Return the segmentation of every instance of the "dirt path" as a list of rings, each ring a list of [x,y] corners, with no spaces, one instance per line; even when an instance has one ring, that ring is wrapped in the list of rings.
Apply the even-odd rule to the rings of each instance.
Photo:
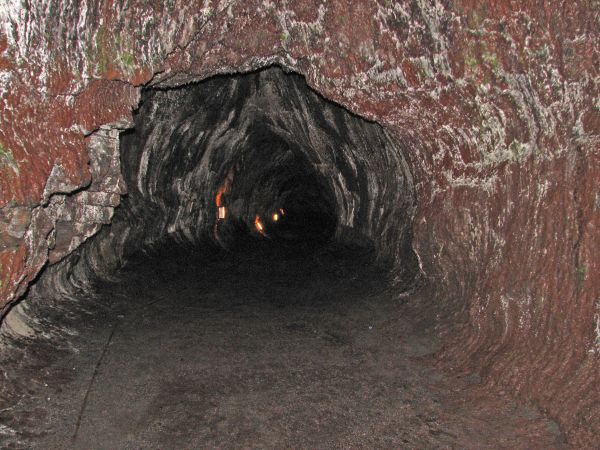
[[[561,448],[561,438],[553,422],[507,398],[482,392],[475,379],[455,378],[435,370],[429,363],[437,342],[413,330],[400,302],[389,293],[385,276],[370,260],[369,255],[341,249],[324,249],[316,253],[263,251],[215,256],[199,260],[182,253],[130,265],[120,284],[102,287],[100,303],[112,304],[112,310],[86,316],[73,345],[79,350],[42,363],[36,387],[18,408],[22,429],[14,417],[10,425],[19,436],[4,434],[13,447],[101,449],[281,448]]]

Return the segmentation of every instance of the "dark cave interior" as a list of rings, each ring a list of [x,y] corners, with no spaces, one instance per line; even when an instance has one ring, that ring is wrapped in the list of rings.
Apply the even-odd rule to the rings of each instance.
[[[128,193],[113,222],[113,227],[120,229],[118,239],[124,255],[172,244],[209,248],[213,246],[233,250],[248,241],[263,241],[280,245],[339,243],[374,248],[379,261],[394,267],[398,282],[409,288],[420,270],[410,243],[415,204],[414,188],[401,149],[381,126],[358,117],[324,99],[308,87],[302,77],[273,67],[245,75],[221,76],[175,89],[147,89],[135,117],[135,127],[121,137],[121,154]]]

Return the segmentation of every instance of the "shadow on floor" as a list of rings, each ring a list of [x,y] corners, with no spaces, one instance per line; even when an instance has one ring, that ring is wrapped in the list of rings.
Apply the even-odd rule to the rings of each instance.
[[[473,379],[458,378],[436,371],[429,362],[438,345],[435,339],[414,329],[390,282],[387,271],[374,263],[374,254],[368,250],[329,245],[324,247],[253,245],[238,252],[191,253],[179,250],[133,261],[123,272],[119,283],[98,286],[92,310],[71,320],[69,327],[76,331],[59,352],[48,345],[21,342],[20,351],[31,363],[21,365],[21,381],[28,387],[11,409],[0,412],[7,425],[0,425],[0,439],[6,439],[6,448],[149,449],[234,448],[561,448],[563,442],[553,422],[507,398],[483,391]],[[45,348],[47,357],[36,359],[36,349]],[[19,373],[19,366],[13,357],[11,371]]]

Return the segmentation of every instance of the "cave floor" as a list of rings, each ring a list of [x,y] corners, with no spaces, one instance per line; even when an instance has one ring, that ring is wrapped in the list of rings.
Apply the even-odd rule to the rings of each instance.
[[[144,449],[238,448],[563,448],[562,438],[555,424],[533,409],[518,404],[509,397],[483,390],[477,378],[444,373],[433,366],[433,355],[440,343],[413,327],[404,300],[392,296],[386,277],[367,252],[330,247],[315,252],[265,249],[243,253],[225,253],[200,258],[178,251],[130,264],[119,282],[99,287],[93,304],[105,305],[78,318],[77,333],[67,340],[76,351],[64,351],[29,370],[33,387],[10,415],[0,415],[7,423],[3,431],[13,428],[11,448]]]

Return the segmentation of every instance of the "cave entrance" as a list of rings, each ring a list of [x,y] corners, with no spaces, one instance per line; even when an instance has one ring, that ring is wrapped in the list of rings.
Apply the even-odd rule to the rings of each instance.
[[[361,118],[325,99],[309,88],[302,76],[284,72],[280,67],[271,67],[253,73],[221,76],[173,89],[150,88],[144,91],[133,130],[123,135],[121,142],[123,172],[130,192],[114,220],[128,223],[127,251],[133,252],[141,245],[159,246],[169,242],[193,246],[214,244],[231,251],[261,242],[265,245],[294,246],[318,246],[333,242],[373,248],[379,261],[395,267],[400,282],[409,287],[419,270],[410,240],[415,204],[414,186],[400,147],[380,125]]]
[[[201,82],[170,89],[150,88],[144,91],[133,129],[121,137],[122,170],[130,192],[114,221],[127,223],[128,233],[125,252],[138,250],[140,245],[154,247],[174,243],[186,246],[212,246],[234,250],[261,243],[265,246],[295,247],[320,246],[331,243],[372,248],[378,261],[394,268],[398,280],[405,288],[411,285],[419,269],[411,244],[411,230],[415,207],[414,187],[401,148],[379,124],[368,121],[323,98],[309,87],[303,77],[274,66],[253,73],[217,76]]]

